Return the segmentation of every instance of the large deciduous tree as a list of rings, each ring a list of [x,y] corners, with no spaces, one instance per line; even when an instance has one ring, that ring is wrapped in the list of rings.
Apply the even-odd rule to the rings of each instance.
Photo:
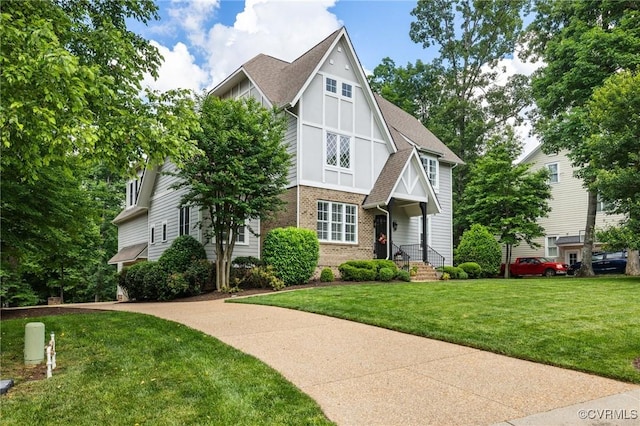
[[[538,246],[533,239],[544,235],[544,230],[538,222],[539,217],[545,217],[550,210],[548,203],[551,194],[548,182],[548,172],[545,168],[532,172],[529,164],[514,164],[521,151],[519,145],[508,134],[504,137],[495,137],[489,141],[487,152],[471,168],[469,181],[464,191],[461,211],[471,223],[476,223],[486,226],[492,234],[498,236],[498,241],[506,247],[506,265],[510,264],[512,248],[524,242],[533,247]],[[505,277],[509,278],[509,268],[505,266]]]
[[[640,4],[632,2],[602,0],[590,1],[566,1],[536,0],[535,5],[536,17],[527,30],[528,54],[543,59],[546,65],[537,71],[532,78],[532,88],[537,107],[536,131],[541,138],[543,151],[554,152],[565,149],[589,193],[589,201],[585,231],[585,242],[582,255],[583,263],[578,275],[592,275],[591,258],[595,228],[597,193],[596,177],[591,168],[593,156],[586,143],[589,137],[589,118],[585,106],[594,92],[610,76],[622,69],[635,69],[640,63]]]
[[[626,218],[617,230],[610,229],[600,236],[613,247],[630,249],[626,273],[630,275],[640,275],[640,262],[638,258],[640,247],[640,69],[634,73],[625,71],[612,75],[601,88],[596,89],[587,104],[589,137],[586,142],[586,147],[592,157],[590,165],[601,200],[608,206],[611,212],[624,214]]]
[[[284,203],[279,197],[284,191],[290,159],[283,141],[286,121],[273,110],[266,109],[252,98],[244,100],[220,99],[209,95],[202,102],[200,113],[200,123],[202,130],[195,135],[200,152],[182,164],[177,174],[181,179],[174,187],[188,189],[180,204],[200,207],[206,215],[200,223],[206,238],[213,239],[216,251],[216,286],[219,291],[228,288],[232,253],[239,230],[253,219],[267,219]]]
[[[72,234],[97,235],[93,218],[102,214],[101,206],[90,204],[80,211],[70,207],[90,196],[86,171],[99,164],[123,176],[142,162],[162,162],[167,155],[179,160],[193,151],[188,135],[197,125],[193,99],[184,91],[161,93],[142,90],[141,83],[146,73],[155,76],[162,58],[156,48],[138,35],[127,29],[127,20],[146,22],[157,17],[155,3],[150,0],[95,1],[69,0],[18,1],[6,0],[0,10],[0,100],[0,172],[2,176],[2,244],[3,284],[6,276],[22,276],[21,264],[30,264],[39,268],[50,269],[45,263],[51,253],[76,259],[93,239],[66,238]],[[114,253],[107,253],[96,257],[104,258]]]
[[[426,64],[419,60],[404,67],[396,67],[394,62],[387,57],[374,71],[371,81],[373,89],[418,118],[454,152],[470,166],[477,159],[490,136],[522,120],[521,113],[529,104],[528,79],[522,75],[511,76],[503,85],[496,84],[496,80],[503,72],[499,66],[499,61],[513,55],[522,27],[521,13],[527,2],[523,0],[507,1],[432,0],[419,2],[411,14],[415,17],[410,30],[410,39],[426,47],[438,47],[439,55],[432,61]],[[468,166],[458,166],[454,171],[454,234],[456,241],[468,225],[459,210],[461,197],[467,181]]]

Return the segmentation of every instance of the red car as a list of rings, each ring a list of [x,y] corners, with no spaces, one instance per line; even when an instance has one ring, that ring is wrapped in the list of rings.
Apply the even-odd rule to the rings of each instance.
[[[518,277],[528,275],[538,275],[550,277],[557,275],[566,275],[567,271],[568,265],[543,257],[521,257],[515,259],[514,263],[510,264],[510,277]],[[504,277],[504,263],[501,268],[501,273]]]

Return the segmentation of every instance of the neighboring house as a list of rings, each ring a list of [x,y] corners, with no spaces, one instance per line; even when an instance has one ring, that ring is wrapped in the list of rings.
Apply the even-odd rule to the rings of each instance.
[[[220,98],[254,97],[266,107],[276,106],[282,109],[288,120],[285,142],[292,157],[288,186],[283,196],[287,207],[271,222],[249,224],[262,235],[275,227],[294,226],[316,230],[320,243],[319,267],[334,267],[350,259],[391,258],[399,252],[412,260],[425,260],[435,264],[452,264],[452,169],[463,162],[415,118],[371,91],[346,30],[341,28],[291,63],[261,54],[248,61],[209,93]],[[194,224],[202,217],[196,207],[185,211],[178,208],[181,192],[168,189],[175,177],[162,173],[174,169],[172,163],[167,162],[159,168],[146,170],[139,180],[129,182],[127,189],[127,208],[113,221],[119,227],[119,252],[110,262],[122,266],[140,259],[156,260],[178,234],[188,231],[205,243],[210,260],[214,258],[213,245],[204,240]],[[246,231],[233,256],[250,255],[259,257],[261,240]]]
[[[532,171],[545,167],[549,169],[552,198],[549,202],[550,210],[548,217],[539,219],[539,223],[545,228],[545,236],[534,240],[541,247],[533,250],[526,243],[514,248],[512,258],[526,256],[543,256],[553,258],[570,265],[582,260],[581,251],[584,244],[584,232],[586,224],[588,197],[588,193],[584,187],[582,180],[574,176],[574,169],[566,155],[566,151],[562,151],[557,154],[544,154],[539,146],[528,155],[520,163],[532,163]],[[604,205],[600,202],[597,209],[596,220],[596,229],[602,229],[619,223],[623,216],[615,214],[608,214]],[[601,243],[595,242],[594,251],[601,249]]]

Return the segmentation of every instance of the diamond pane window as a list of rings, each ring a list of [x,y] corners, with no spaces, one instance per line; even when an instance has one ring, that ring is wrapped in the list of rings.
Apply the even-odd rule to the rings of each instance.
[[[335,79],[327,78],[326,79],[326,90],[329,92],[336,93],[337,91],[337,82]]]
[[[345,136],[340,136],[340,167],[346,168],[350,168],[350,138]]]
[[[327,133],[326,140],[326,165],[336,166],[338,165],[337,161],[338,153],[338,139],[337,134]]]

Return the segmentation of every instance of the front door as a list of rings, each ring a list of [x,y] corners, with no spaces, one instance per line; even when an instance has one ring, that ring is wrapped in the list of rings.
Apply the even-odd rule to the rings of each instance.
[[[375,258],[380,259],[387,259],[387,219],[386,215],[376,215],[374,220],[375,244]]]

